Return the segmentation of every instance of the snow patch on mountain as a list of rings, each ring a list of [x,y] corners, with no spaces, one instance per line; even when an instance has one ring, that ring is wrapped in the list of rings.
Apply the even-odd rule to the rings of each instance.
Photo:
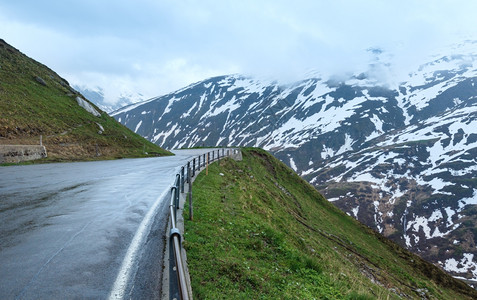
[[[464,253],[462,258],[459,260],[454,259],[456,258],[451,258],[446,260],[443,262],[439,261],[439,263],[446,271],[456,273],[466,273],[470,271],[472,273],[473,277],[473,278],[477,278],[477,264],[474,260],[474,254],[470,253]],[[461,277],[459,278],[466,279],[462,277]]]
[[[142,124],[142,119],[141,121],[139,121],[138,125],[137,123],[135,130],[134,131],[136,134],[138,130]]]

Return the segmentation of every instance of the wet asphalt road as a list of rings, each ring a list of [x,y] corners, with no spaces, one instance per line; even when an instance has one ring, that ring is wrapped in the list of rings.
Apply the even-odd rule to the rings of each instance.
[[[176,157],[169,157],[92,162],[0,167],[0,299],[74,299],[78,298],[105,299],[116,296],[148,299],[160,297],[160,290],[165,228],[167,224],[167,210],[170,197],[169,190],[181,166],[193,157],[208,150],[177,151]]]

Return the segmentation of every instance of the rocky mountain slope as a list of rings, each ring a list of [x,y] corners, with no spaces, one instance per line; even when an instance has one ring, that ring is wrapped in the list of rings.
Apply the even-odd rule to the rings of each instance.
[[[408,77],[397,85],[381,85],[367,72],[349,77],[345,80],[315,77],[286,86],[273,82],[265,82],[237,75],[212,78],[192,85],[174,93],[129,106],[114,112],[114,117],[126,126],[155,143],[166,148],[237,145],[261,147],[268,150],[291,167],[315,186],[339,207],[359,220],[459,277],[477,280],[477,250],[474,239],[477,197],[476,155],[477,149],[477,86],[476,42],[468,41],[447,50],[410,73]]]
[[[28,57],[4,41],[0,39],[0,144],[11,145],[19,144],[30,145],[38,145],[42,135],[42,141],[48,153],[48,161],[67,160],[102,159],[120,157],[139,157],[148,155],[163,155],[169,153],[127,129],[87,100],[70,86],[67,81],[62,78],[52,70]]]

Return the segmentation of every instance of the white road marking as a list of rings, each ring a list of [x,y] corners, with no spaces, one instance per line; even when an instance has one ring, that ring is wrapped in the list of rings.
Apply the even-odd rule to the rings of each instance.
[[[123,299],[125,295],[126,288],[131,275],[131,272],[135,263],[137,263],[137,253],[141,245],[143,245],[146,234],[149,233],[153,218],[156,214],[158,208],[162,201],[170,191],[170,186],[159,196],[140,224],[128,249],[124,258],[112,289],[108,297],[109,300],[118,299]]]

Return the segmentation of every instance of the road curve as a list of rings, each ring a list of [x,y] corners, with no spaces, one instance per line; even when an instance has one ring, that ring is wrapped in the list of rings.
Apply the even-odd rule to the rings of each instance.
[[[160,291],[164,242],[164,231],[167,224],[167,193],[182,165],[193,157],[211,150],[175,150],[176,156],[155,158],[73,163],[2,167],[0,173],[0,299],[29,299],[78,298],[105,299],[109,296],[122,295],[128,298],[160,298]]]

